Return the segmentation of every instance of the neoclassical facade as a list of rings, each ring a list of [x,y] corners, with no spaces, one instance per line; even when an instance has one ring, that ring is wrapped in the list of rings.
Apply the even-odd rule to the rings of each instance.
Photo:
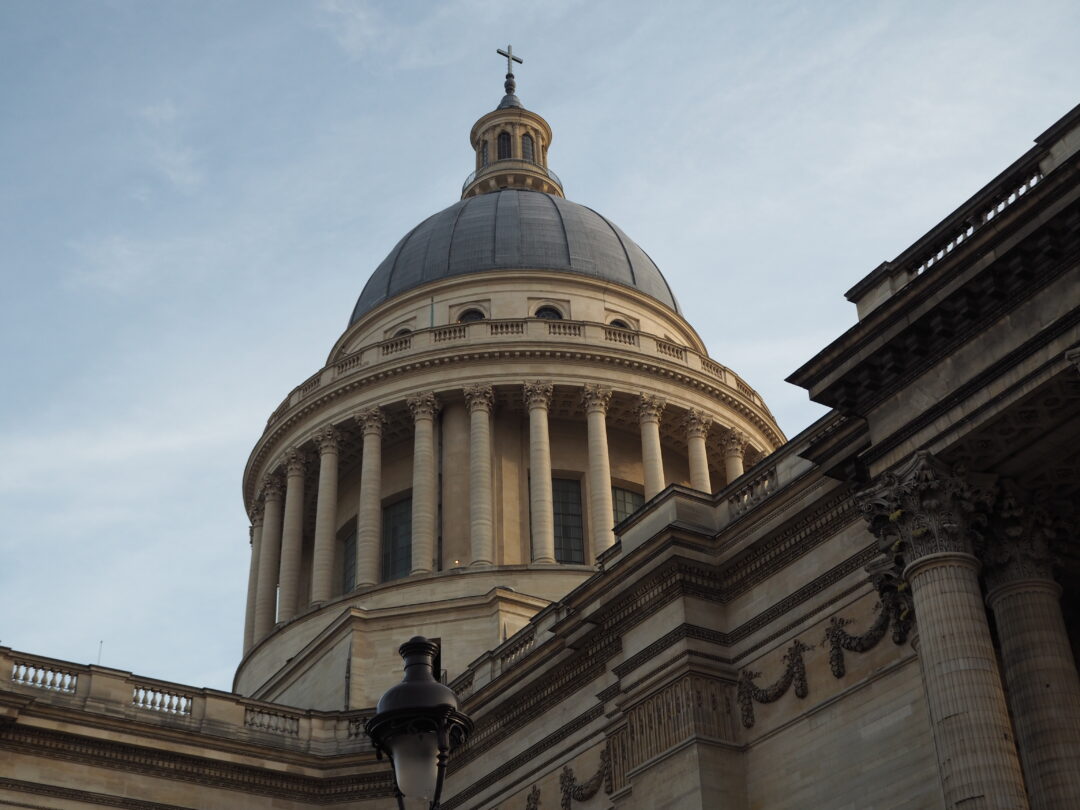
[[[509,76],[505,96],[470,132],[475,161],[458,202],[415,226],[371,275],[325,365],[293,390],[271,415],[243,474],[252,545],[243,651],[232,692],[217,692],[0,648],[0,806],[66,808],[395,807],[391,777],[361,730],[380,694],[401,676],[396,645],[415,634],[441,639],[440,666],[476,727],[451,760],[443,809],[635,808],[1010,808],[1080,808],[1080,555],[1076,544],[1080,482],[1080,107],[1038,137],[1035,146],[897,258],[884,263],[848,292],[860,321],[789,377],[832,411],[795,437],[786,440],[758,394],[709,355],[649,255],[605,217],[568,199],[546,160],[553,131],[539,115],[523,108]]]

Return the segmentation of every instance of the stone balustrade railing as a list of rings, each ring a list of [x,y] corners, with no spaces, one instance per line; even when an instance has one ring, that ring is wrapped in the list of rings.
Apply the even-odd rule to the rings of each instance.
[[[579,351],[584,345],[604,346],[662,360],[706,375],[720,385],[737,393],[767,414],[768,409],[761,397],[734,372],[693,349],[661,339],[649,333],[623,329],[596,322],[535,319],[486,320],[426,328],[368,345],[324,368],[295,388],[271,415],[267,423],[267,431],[289,410],[314,394],[341,379],[388,362],[399,363],[413,356],[429,351],[484,342],[497,339],[500,345],[543,342],[572,343]]]
[[[158,723],[171,729],[187,728],[198,733],[318,754],[358,753],[373,750],[362,726],[374,709],[342,712],[305,711],[249,699],[230,693],[138,677],[128,672],[55,660],[0,647],[0,690],[15,691],[55,706],[65,706],[92,714],[126,715],[144,725]]]
[[[890,297],[919,276],[927,272],[957,249],[971,241],[979,231],[996,222],[1006,210],[1028,195],[1044,177],[1040,164],[1044,151],[1036,147],[1015,163],[892,261],[884,262],[846,293],[848,300],[856,304],[859,318],[863,318]]]

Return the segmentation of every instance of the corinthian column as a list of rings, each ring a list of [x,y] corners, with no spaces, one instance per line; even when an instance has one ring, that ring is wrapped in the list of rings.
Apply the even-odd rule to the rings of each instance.
[[[644,497],[646,501],[663,490],[665,483],[659,428],[660,417],[665,406],[665,400],[657,396],[641,394],[639,405],[639,419],[642,449],[642,461],[644,476]]]
[[[270,474],[263,485],[264,519],[259,559],[258,580],[256,595],[253,643],[258,642],[269,634],[275,623],[275,617],[282,532],[282,499],[283,491],[280,475],[276,472]]]
[[[281,550],[279,609],[279,621],[287,621],[297,614],[302,555],[304,490],[306,467],[306,458],[297,448],[286,453],[285,462],[287,476]]]
[[[725,484],[729,484],[744,473],[744,455],[748,440],[744,433],[735,428],[731,428],[726,432],[721,440],[721,444],[725,468]]]
[[[594,556],[614,544],[614,519],[612,501],[610,467],[606,429],[606,412],[612,393],[611,389],[592,384],[585,384],[582,399],[587,414],[588,438],[589,519]]]
[[[708,493],[712,493],[706,446],[706,438],[712,422],[711,418],[702,410],[690,409],[685,418],[690,478],[690,484],[693,489]]]
[[[530,510],[532,544],[532,561],[540,563],[555,563],[552,482],[548,415],[553,389],[551,382],[536,381],[524,383],[524,397],[529,413],[530,445],[529,466]]]
[[[355,587],[364,587],[376,584],[379,580],[379,558],[382,516],[381,473],[382,433],[385,417],[379,407],[373,407],[358,413],[355,418],[362,428],[363,441],[360,490],[357,523],[355,564]]]
[[[904,577],[910,582],[919,635],[919,654],[946,805],[950,808],[1028,808],[1028,802],[978,580],[979,563],[974,554],[973,527],[978,521],[981,494],[927,453],[918,453],[897,472],[885,473],[874,487],[860,495],[860,506],[883,550],[900,553],[905,564]]]
[[[255,622],[255,608],[258,582],[259,562],[264,515],[264,507],[262,501],[257,499],[252,508],[250,517],[251,521],[250,535],[251,539],[251,552],[245,618],[243,651],[246,655],[253,645]]]
[[[471,566],[491,566],[494,559],[493,526],[493,503],[491,457],[491,434],[490,421],[494,403],[494,394],[492,386],[478,385],[465,386],[464,392],[470,417],[470,508]]]
[[[1060,606],[1061,587],[1053,580],[1050,544],[1053,532],[1048,516],[1041,510],[1022,503],[1014,492],[1004,492],[993,519],[994,537],[986,550],[988,603],[994,612],[1008,697],[1018,738],[1018,746],[1033,810],[1054,810],[1058,808],[1080,808],[1080,681]]]
[[[436,475],[434,451],[434,419],[439,409],[439,404],[433,392],[427,392],[410,397],[407,401],[414,418],[414,447],[413,470],[411,574],[431,573],[434,556],[436,511]]]
[[[333,426],[328,426],[316,436],[315,441],[319,451],[320,458],[312,571],[311,602],[317,603],[331,599],[335,544],[338,486],[338,466],[340,435]]]

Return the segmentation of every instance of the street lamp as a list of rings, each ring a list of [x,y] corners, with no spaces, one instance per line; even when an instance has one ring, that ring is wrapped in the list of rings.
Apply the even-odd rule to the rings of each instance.
[[[458,710],[458,701],[453,691],[438,681],[433,673],[433,663],[439,647],[424,637],[415,636],[400,646],[399,653],[404,660],[404,675],[402,682],[388,689],[379,700],[376,713],[365,725],[366,732],[371,739],[379,759],[385,752],[393,766],[396,783],[396,794],[400,810],[405,810],[404,799],[423,799],[429,802],[429,810],[438,810],[443,785],[446,762],[450,752],[461,745],[472,730],[472,721]]]

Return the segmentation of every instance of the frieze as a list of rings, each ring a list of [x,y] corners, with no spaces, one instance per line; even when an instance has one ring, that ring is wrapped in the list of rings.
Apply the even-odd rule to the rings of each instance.
[[[603,716],[602,705],[596,705],[513,758],[501,762],[486,775],[470,783],[466,789],[441,803],[441,810],[453,810],[463,804],[527,763]],[[463,764],[459,755],[451,757],[449,766],[451,773]],[[525,774],[526,778],[533,776],[539,769],[529,774]]]
[[[585,782],[578,783],[571,767],[565,765],[560,776],[561,810],[571,810],[573,801],[587,801],[597,794],[602,786],[609,796],[612,791],[610,757],[609,747],[605,746],[601,752],[601,759],[597,772]]]
[[[778,700],[792,687],[796,697],[802,699],[809,695],[803,653],[814,648],[797,639],[792,642],[783,658],[785,668],[783,673],[774,683],[767,687],[758,687],[754,682],[762,673],[745,669],[740,673],[737,694],[741,712],[741,720],[744,727],[751,728],[755,724],[754,703],[768,704]]]
[[[351,379],[316,396],[290,407],[287,398],[271,417],[251,461],[251,469],[257,469],[281,437],[298,422],[351,392],[366,389],[379,382],[420,369],[466,362],[500,360],[559,360],[565,358],[566,352],[547,350],[478,350],[473,352],[460,352],[447,356],[390,366],[356,379]],[[689,374],[636,359],[623,358],[586,352],[575,353],[574,359],[579,362],[621,366],[633,371],[661,377],[678,383],[700,392],[747,420],[767,437],[773,447],[779,447],[784,441],[763,415],[769,412],[758,406],[751,407],[736,393]],[[246,497],[251,498],[254,493],[248,489]]]
[[[388,771],[348,776],[322,778],[293,774],[127,744],[41,729],[14,726],[0,730],[0,749],[17,750],[31,755],[78,762],[89,766],[114,769],[182,782],[195,782],[209,786],[317,803],[364,798],[393,796],[393,777]]]
[[[8,778],[0,776],[0,790],[8,791],[46,797],[57,800],[84,804],[105,806],[119,810],[193,810],[190,806],[175,805],[105,794],[78,789]],[[49,806],[11,802],[0,799],[0,805],[38,810],[52,810]]]

